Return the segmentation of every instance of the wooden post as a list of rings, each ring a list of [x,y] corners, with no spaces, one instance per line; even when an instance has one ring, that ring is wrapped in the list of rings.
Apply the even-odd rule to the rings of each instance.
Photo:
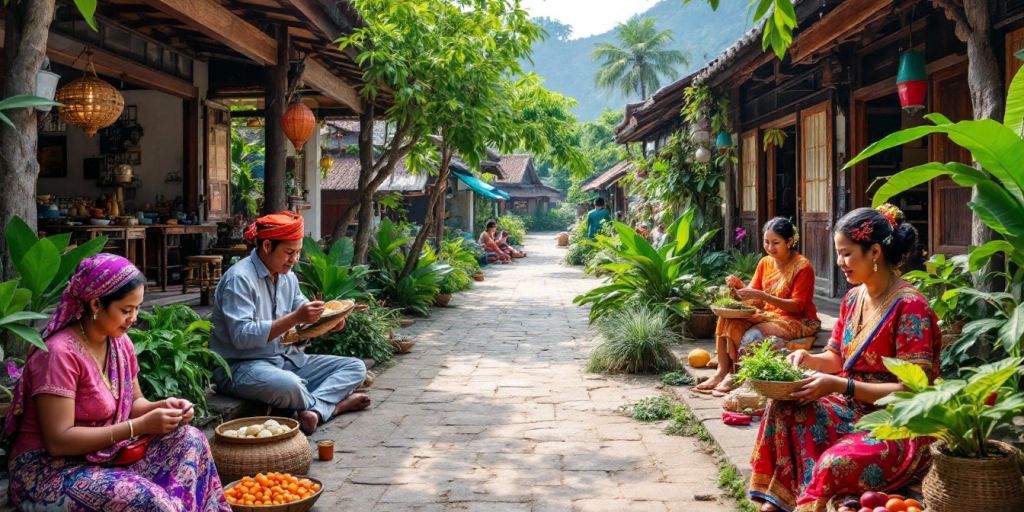
[[[263,213],[267,214],[285,210],[288,206],[285,187],[287,152],[287,140],[283,131],[283,118],[287,105],[287,98],[289,58],[289,39],[286,27],[279,24],[276,28],[277,36],[277,65],[265,66],[265,139],[264,200]]]

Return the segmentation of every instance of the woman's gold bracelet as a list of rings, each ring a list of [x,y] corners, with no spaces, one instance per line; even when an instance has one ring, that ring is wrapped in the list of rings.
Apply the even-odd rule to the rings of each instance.
[[[134,435],[134,431],[133,424],[131,419],[128,420],[128,425],[130,430],[130,434],[129,439],[131,439],[135,437]]]

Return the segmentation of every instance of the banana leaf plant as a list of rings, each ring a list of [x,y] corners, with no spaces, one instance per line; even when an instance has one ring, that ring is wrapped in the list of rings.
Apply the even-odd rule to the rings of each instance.
[[[12,128],[16,128],[11,119],[2,112],[6,110],[11,110],[19,108],[32,108],[44,106],[62,106],[62,104],[41,97],[30,95],[16,95],[0,100],[0,121],[8,125]]]
[[[929,386],[927,374],[918,366],[910,362],[893,358],[884,358],[885,367],[909,390],[890,394],[875,403],[884,408],[864,416],[856,423],[857,429],[870,431],[875,438],[882,440],[896,440],[930,436],[945,442],[945,449],[952,457],[981,458],[989,454],[988,442],[996,428],[1011,423],[1014,415],[1024,412],[1024,393],[1007,384],[1021,372],[1023,357],[1005,359],[978,367],[968,379],[938,380]]]
[[[383,298],[393,305],[407,312],[423,316],[429,316],[430,307],[439,291],[443,280],[452,269],[450,265],[439,261],[436,252],[428,246],[424,248],[414,270],[407,276],[400,278],[401,272],[405,265],[407,256],[402,247],[413,239],[403,235],[399,226],[385,218],[381,222],[375,236],[371,241],[371,246],[368,254],[373,272],[372,278],[379,288]]]
[[[317,241],[310,237],[306,237],[303,242],[303,259],[296,266],[302,292],[308,297],[327,301],[345,299],[359,300],[366,299],[370,295],[366,287],[366,279],[370,269],[365,265],[352,265],[354,245],[350,238],[341,238],[334,242],[328,252],[324,252]]]
[[[12,262],[20,277],[20,285],[32,294],[26,310],[45,313],[57,304],[71,277],[82,260],[100,252],[106,244],[107,237],[97,237],[69,250],[71,234],[67,233],[40,238],[23,220],[15,216],[8,221],[5,231],[5,235]]]
[[[38,331],[29,324],[34,321],[47,319],[48,315],[37,312],[25,310],[31,300],[31,292],[26,289],[19,287],[19,281],[15,279],[0,283],[0,331],[5,331],[16,337],[21,339],[40,349],[45,351],[46,347]]]
[[[688,318],[691,308],[703,304],[703,291],[707,281],[699,276],[700,254],[704,247],[718,233],[716,229],[699,236],[693,226],[696,209],[690,208],[670,225],[666,232],[666,238],[661,248],[655,248],[642,236],[626,224],[614,221],[613,226],[618,235],[618,244],[613,243],[614,237],[597,237],[592,244],[613,254],[617,261],[604,264],[600,267],[610,273],[603,285],[575,298],[573,303],[591,306],[590,317],[591,322],[631,301],[638,301],[658,307],[667,307],[668,311],[681,319]]]
[[[995,255],[1002,254],[1010,264],[1003,275],[1007,278],[1009,296],[1014,302],[1005,321],[996,323],[989,319],[976,320],[964,327],[965,332],[982,328],[977,322],[985,322],[986,331],[997,331],[998,343],[1010,355],[1024,355],[1024,302],[1019,300],[1024,283],[1024,161],[1024,68],[1015,75],[1008,92],[1006,112],[1002,123],[991,119],[969,120],[954,122],[937,112],[924,117],[934,124],[905,129],[889,135],[871,145],[847,163],[844,169],[848,169],[882,152],[930,135],[939,134],[948,136],[951,141],[969,151],[980,169],[957,162],[932,162],[906,169],[890,176],[873,197],[874,206],[883,204],[896,195],[940,177],[948,177],[961,186],[974,188],[974,197],[967,205],[981,221],[1003,238],[969,249],[969,271],[973,272],[984,268]]]

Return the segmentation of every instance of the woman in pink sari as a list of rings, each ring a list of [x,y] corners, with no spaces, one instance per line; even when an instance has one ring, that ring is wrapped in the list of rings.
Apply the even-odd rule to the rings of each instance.
[[[829,498],[840,493],[856,494],[868,490],[893,490],[904,486],[928,467],[930,437],[884,442],[864,432],[855,432],[854,425],[862,416],[876,409],[875,401],[906,388],[883,366],[883,357],[904,359],[921,367],[932,381],[939,375],[941,338],[936,318],[922,294],[901,279],[897,270],[916,243],[917,233],[895,206],[883,205],[878,211],[860,207],[841,218],[834,235],[838,264],[850,284],[855,285],[844,298],[830,343],[824,352],[813,355],[802,349],[790,354],[791,363],[819,372],[791,396],[798,401],[770,401],[761,425],[752,458],[751,498],[762,503],[761,511],[825,512]]]
[[[4,436],[13,442],[10,452],[10,499],[21,509],[84,511],[230,511],[204,435],[188,423],[193,417],[192,403],[178,397],[152,402],[142,396],[137,377],[139,368],[127,330],[135,322],[143,297],[145,278],[127,259],[109,254],[100,254],[82,261],[43,332],[48,351],[31,350],[6,420]],[[140,450],[138,435],[144,444]]]

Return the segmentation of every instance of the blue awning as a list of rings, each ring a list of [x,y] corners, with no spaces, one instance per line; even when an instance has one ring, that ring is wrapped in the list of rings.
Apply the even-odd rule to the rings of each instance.
[[[474,191],[479,194],[487,198],[494,200],[507,200],[511,198],[506,192],[502,191],[487,183],[480,180],[472,175],[455,172],[455,176]]]

